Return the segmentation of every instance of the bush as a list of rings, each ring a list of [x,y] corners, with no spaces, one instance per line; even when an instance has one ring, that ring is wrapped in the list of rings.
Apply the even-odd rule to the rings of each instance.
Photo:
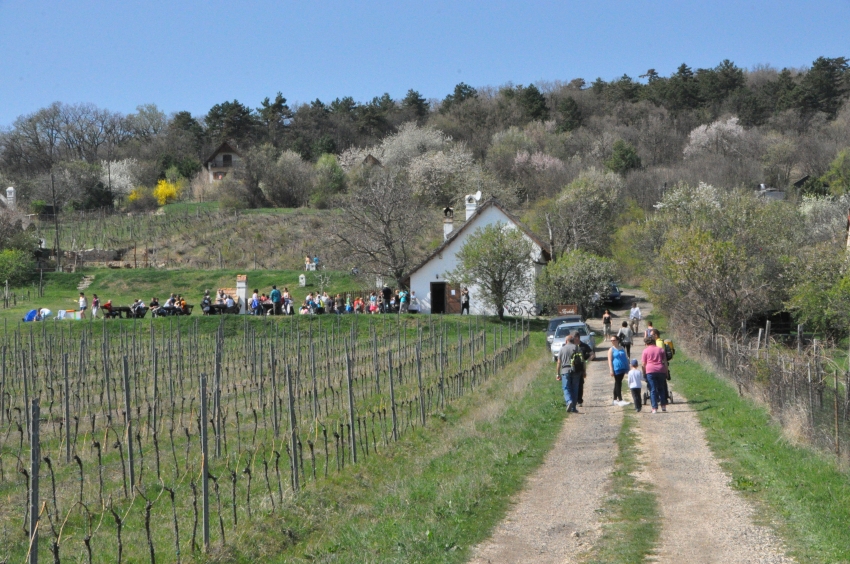
[[[128,196],[128,201],[127,210],[137,212],[155,210],[158,206],[158,201],[149,188],[143,187],[138,187],[130,192]]]
[[[11,287],[20,287],[26,285],[34,279],[35,275],[35,262],[31,253],[25,251],[12,249],[0,251],[0,283],[8,281]]]
[[[156,199],[158,204],[161,206],[177,201],[180,197],[182,192],[182,182],[178,181],[174,182],[167,180],[159,180],[153,191],[153,195]]]

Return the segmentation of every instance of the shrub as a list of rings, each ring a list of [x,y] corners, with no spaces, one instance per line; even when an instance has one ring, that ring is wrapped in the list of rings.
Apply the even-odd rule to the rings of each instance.
[[[7,279],[11,287],[19,287],[25,285],[34,279],[35,273],[35,262],[31,253],[26,251],[11,249],[0,251],[0,283],[4,283]]]
[[[128,196],[127,201],[128,199],[127,211],[148,211],[156,209],[158,206],[158,201],[149,188],[143,187],[139,187],[132,190]]]
[[[168,180],[158,180],[157,186],[153,189],[153,195],[156,199],[158,204],[161,206],[177,201],[179,199],[182,192],[182,183],[178,181],[173,182]]]

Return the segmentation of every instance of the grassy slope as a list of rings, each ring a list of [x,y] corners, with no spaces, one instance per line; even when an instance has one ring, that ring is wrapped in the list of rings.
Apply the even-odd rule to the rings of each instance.
[[[320,489],[308,489],[272,520],[257,524],[255,535],[242,538],[213,559],[244,561],[258,560],[280,562],[459,562],[467,560],[470,547],[487,537],[506,509],[511,495],[520,489],[528,473],[538,466],[550,448],[565,416],[557,387],[552,385],[548,360],[541,352],[544,340],[540,333],[533,334],[531,345],[523,356],[483,388],[447,409],[444,421],[434,421],[388,451],[366,458],[353,473],[346,473],[323,484]]]
[[[850,478],[838,469],[832,460],[809,449],[791,445],[784,439],[780,428],[771,421],[767,412],[746,399],[740,398],[734,388],[679,352],[673,364],[677,389],[687,396],[697,411],[712,449],[732,478],[732,485],[759,504],[767,521],[775,523],[793,555],[801,562],[848,562],[850,557]]]

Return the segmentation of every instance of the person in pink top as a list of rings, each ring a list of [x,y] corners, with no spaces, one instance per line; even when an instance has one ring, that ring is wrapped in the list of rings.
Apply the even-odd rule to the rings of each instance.
[[[652,412],[656,414],[659,402],[661,404],[661,411],[666,411],[668,393],[667,388],[667,361],[665,352],[663,348],[657,346],[654,338],[649,337],[644,339],[646,346],[641,357],[641,365],[643,374],[649,386]]]

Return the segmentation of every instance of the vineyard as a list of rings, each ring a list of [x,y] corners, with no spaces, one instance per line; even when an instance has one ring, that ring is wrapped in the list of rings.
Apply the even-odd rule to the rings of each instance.
[[[160,214],[118,214],[101,211],[69,213],[60,217],[59,235],[61,248],[66,251],[93,249],[119,250],[124,252],[123,260],[139,267],[232,268],[297,268],[302,265],[305,254],[314,254],[323,248],[320,234],[324,221],[322,216],[304,211],[280,210],[251,210],[247,212],[227,212],[198,206],[191,211],[186,207]],[[39,223],[39,235],[53,248],[55,236],[53,221]],[[245,234],[234,238],[234,233]]]
[[[194,319],[165,322],[44,324],[7,331],[0,346],[0,524],[0,561],[25,561],[28,555],[59,562],[192,561],[244,534],[255,522],[273,515],[306,491],[354,469],[363,458],[387,450],[413,430],[426,425],[456,399],[473,392],[529,345],[529,328],[521,321],[500,325],[473,318],[376,316],[327,316],[323,318],[222,318],[217,326]]]

